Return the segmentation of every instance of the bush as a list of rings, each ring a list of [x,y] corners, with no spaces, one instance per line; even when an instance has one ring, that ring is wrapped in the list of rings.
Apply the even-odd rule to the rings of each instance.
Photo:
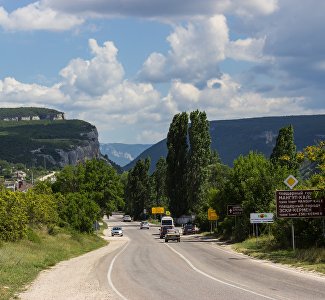
[[[93,226],[94,222],[100,218],[100,209],[98,205],[93,201],[83,194],[77,193],[69,193],[64,198],[61,194],[59,197],[59,214],[62,221],[67,223],[73,228],[81,232],[91,232],[94,230]]]
[[[0,193],[0,240],[9,241],[15,241],[20,239],[26,235],[28,222],[28,218],[26,212],[26,206],[23,198],[21,194],[9,191],[2,190]]]

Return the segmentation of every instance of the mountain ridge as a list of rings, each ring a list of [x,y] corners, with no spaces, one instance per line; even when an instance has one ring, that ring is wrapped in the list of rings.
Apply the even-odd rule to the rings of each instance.
[[[298,151],[309,145],[315,144],[317,141],[325,139],[325,115],[294,115],[292,116],[260,117],[230,120],[214,120],[210,121],[211,148],[218,152],[222,162],[227,165],[232,166],[234,160],[240,155],[245,155],[252,151],[256,151],[262,153],[268,157],[271,153],[275,144],[279,129],[289,125],[293,125],[295,142]],[[151,157],[150,173],[154,171],[156,163],[160,157],[166,157],[167,151],[166,139],[163,139],[141,153],[138,157],[123,168],[126,172],[135,165],[137,160]]]

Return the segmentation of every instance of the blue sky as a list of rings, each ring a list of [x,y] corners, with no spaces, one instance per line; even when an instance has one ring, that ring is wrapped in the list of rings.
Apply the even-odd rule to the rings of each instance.
[[[68,119],[79,118],[94,124],[98,129],[100,142],[155,143],[165,137],[173,115],[182,111],[205,110],[210,120],[232,119],[269,116],[313,114],[325,114],[324,92],[325,88],[325,2],[316,0],[245,0],[119,0],[78,0],[70,1],[62,0],[18,1],[0,0],[0,97],[1,107],[37,106],[53,108],[64,111]]]

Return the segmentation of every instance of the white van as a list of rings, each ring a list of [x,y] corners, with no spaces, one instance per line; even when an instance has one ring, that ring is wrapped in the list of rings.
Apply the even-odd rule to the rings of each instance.
[[[161,227],[168,225],[174,226],[174,222],[172,217],[168,216],[164,216],[163,218],[162,216],[161,223]]]

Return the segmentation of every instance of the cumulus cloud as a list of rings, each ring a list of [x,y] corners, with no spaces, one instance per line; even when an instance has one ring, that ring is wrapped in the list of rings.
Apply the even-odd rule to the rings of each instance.
[[[82,24],[85,21],[80,17],[73,15],[60,12],[60,13],[52,9],[41,4],[41,2],[36,2],[23,7],[19,8],[10,13],[9,13],[2,7],[0,7],[0,26],[7,30],[17,31],[18,30],[28,31],[35,30],[44,30],[59,31],[68,30]]]
[[[237,60],[246,61],[257,62],[264,61],[272,58],[269,58],[264,55],[263,56],[263,51],[265,44],[265,38],[248,38],[246,39],[239,39],[234,41],[230,41],[227,46],[227,57]]]
[[[84,60],[80,58],[72,60],[65,68],[61,70],[60,75],[64,78],[64,82],[61,88],[70,94],[76,94],[80,93],[94,96],[103,94],[121,82],[124,76],[124,70],[121,64],[117,59],[117,55],[118,51],[113,42],[109,41],[104,43],[103,47],[100,47],[95,39],[89,39],[89,46],[94,57],[90,60]]]
[[[21,106],[26,105],[27,102],[29,106],[36,105],[43,106],[47,104],[54,106],[62,105],[67,99],[65,95],[59,91],[59,85],[55,85],[51,87],[48,87],[35,84],[28,84],[20,82],[15,79],[11,77],[7,77],[0,81],[0,93],[1,105],[6,107],[13,106]]]
[[[270,58],[264,56],[263,51],[265,42],[265,38],[252,38],[240,39],[232,41],[229,37],[229,30],[225,16],[221,15],[216,15],[212,17],[196,20],[188,23],[186,26],[180,25],[175,26],[174,31],[166,38],[170,45],[170,50],[166,56],[160,53],[152,53],[144,63],[142,69],[139,73],[139,77],[145,80],[164,82],[176,78],[199,85],[211,78],[220,75],[219,64],[227,58],[238,60],[256,62],[261,62]]]
[[[235,81],[227,74],[223,74],[220,78],[212,79],[208,81],[206,87],[199,90],[192,85],[187,83],[183,83],[179,81],[174,81],[167,97],[169,101],[175,104],[178,111],[189,111],[197,109],[205,110],[208,116],[211,120],[220,119],[228,119],[248,117],[286,115],[312,113],[312,110],[306,110],[309,99],[302,97],[264,97],[258,93],[244,91],[239,83]],[[324,114],[325,109],[321,110]]]
[[[198,83],[204,81],[208,78],[214,76],[219,72],[217,64],[225,58],[225,46],[228,40],[228,29],[225,17],[221,15],[217,15],[208,19],[204,19],[188,23],[187,27],[179,25],[174,28],[174,30],[167,38],[171,48],[167,56],[157,53],[153,53],[145,62],[142,69],[139,73],[140,78],[147,80],[151,80],[151,76],[154,75],[152,79],[158,81],[166,81],[172,78],[180,78],[185,81],[194,82]]]

